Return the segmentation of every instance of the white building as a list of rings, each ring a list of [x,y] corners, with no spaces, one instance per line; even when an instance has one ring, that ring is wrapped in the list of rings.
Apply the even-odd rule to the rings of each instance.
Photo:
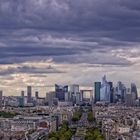
[[[130,132],[130,128],[128,127],[119,127],[118,126],[117,131],[119,134],[129,133]]]

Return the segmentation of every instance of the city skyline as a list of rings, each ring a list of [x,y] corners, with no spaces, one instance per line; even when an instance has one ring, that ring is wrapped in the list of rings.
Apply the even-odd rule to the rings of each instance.
[[[55,90],[57,86],[70,88],[71,86],[76,85],[78,86],[80,91],[85,90],[92,90],[94,95],[95,91],[95,83],[101,83],[99,84],[103,83],[103,81],[104,77],[106,80],[106,75],[105,74],[102,78],[102,80],[100,76],[100,80],[97,80],[93,82],[92,86],[83,86],[76,83],[70,84],[66,83],[64,84],[56,83],[53,85],[46,85],[42,86],[32,85],[28,85],[20,87],[16,86],[12,87],[7,87],[6,91],[5,88],[0,87],[1,90],[4,94],[4,96],[18,96],[22,95],[22,91],[26,97],[27,95],[28,97],[28,93],[29,89],[32,90],[32,96],[36,97],[36,92],[38,96],[42,97],[46,96],[46,93],[51,93],[55,92]],[[119,83],[122,83],[126,88],[130,89],[132,85],[136,85],[137,88],[137,86],[137,84],[136,84],[132,82],[131,82],[127,85],[122,81],[115,81],[115,82],[110,80],[109,78],[108,81],[108,82],[105,80],[106,82],[112,85],[114,89],[116,87],[117,87]],[[138,93],[138,96],[140,96],[140,93],[138,87],[137,89]]]
[[[22,1],[8,0],[1,0],[0,3],[0,87],[5,90],[10,90],[14,87],[24,87],[28,85],[35,85],[39,86],[54,85],[55,83],[68,84],[72,84],[76,83],[83,86],[93,86],[94,82],[99,80],[102,75],[106,74],[109,80],[114,82],[121,81],[128,85],[131,83],[135,83],[140,90],[140,82],[139,78],[140,70],[140,40],[139,36],[140,32],[139,21],[140,14],[138,5],[140,4],[138,1],[134,3],[130,0],[125,1],[117,0],[103,0],[105,1],[97,0],[78,0],[74,1],[66,0],[26,0]]]
[[[138,106],[139,104],[140,99],[138,93],[137,86],[135,83],[131,83],[131,87],[127,87],[123,82],[119,81],[118,81],[116,85],[111,81],[109,81],[106,77],[106,75],[104,75],[101,81],[96,81],[91,89],[80,87],[80,85],[76,84],[68,85],[64,85],[56,84],[53,86],[44,87],[44,90],[43,89],[43,87],[40,87],[43,91],[38,90],[37,87],[31,86],[27,86],[25,90],[20,91],[20,95],[14,96],[6,96],[2,90],[0,92],[1,96],[1,106],[7,106],[5,105],[16,106],[26,106],[45,105],[50,105],[48,106],[57,105],[59,101],[60,102],[68,104],[70,103],[79,105],[80,103],[81,105],[83,101],[89,102],[95,104],[114,104],[121,103],[122,105],[131,106]],[[50,88],[55,88],[52,90],[47,90]],[[43,94],[44,91],[44,95]]]

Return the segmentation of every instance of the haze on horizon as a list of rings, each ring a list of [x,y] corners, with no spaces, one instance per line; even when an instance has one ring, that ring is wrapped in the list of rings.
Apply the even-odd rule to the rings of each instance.
[[[124,0],[23,0],[25,1],[17,0],[0,0],[0,87],[7,89],[15,87],[22,87],[28,85],[35,85],[39,86],[48,85],[52,85],[56,83],[67,84],[77,83],[83,86],[92,86],[94,81],[99,81],[105,73],[110,81],[121,81],[129,85],[132,82],[136,83],[138,88],[140,88],[140,81],[139,77],[140,73],[140,1]]]

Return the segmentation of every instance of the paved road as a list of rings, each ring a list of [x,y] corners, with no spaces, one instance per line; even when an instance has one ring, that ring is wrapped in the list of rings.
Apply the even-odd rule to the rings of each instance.
[[[73,124],[72,122],[70,126],[70,127],[74,128],[74,127],[78,128],[76,127],[92,127],[96,124],[94,122],[90,123],[88,122],[87,117],[87,113],[85,112],[83,112],[81,118],[78,122],[78,123]]]
[[[84,127],[88,125],[87,115],[88,114],[84,112],[84,114],[83,112],[80,120],[79,119],[78,126],[83,126]]]

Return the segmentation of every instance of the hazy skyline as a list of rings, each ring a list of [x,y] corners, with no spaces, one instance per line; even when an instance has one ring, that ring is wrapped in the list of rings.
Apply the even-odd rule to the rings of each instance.
[[[94,81],[99,81],[104,74],[106,74],[109,81],[123,81],[126,85],[135,82],[140,89],[140,81],[139,77],[140,73],[140,1],[124,0],[22,0],[0,0],[0,87],[20,87],[28,85],[52,85],[56,83],[67,84],[77,83],[83,86],[92,86]]]

